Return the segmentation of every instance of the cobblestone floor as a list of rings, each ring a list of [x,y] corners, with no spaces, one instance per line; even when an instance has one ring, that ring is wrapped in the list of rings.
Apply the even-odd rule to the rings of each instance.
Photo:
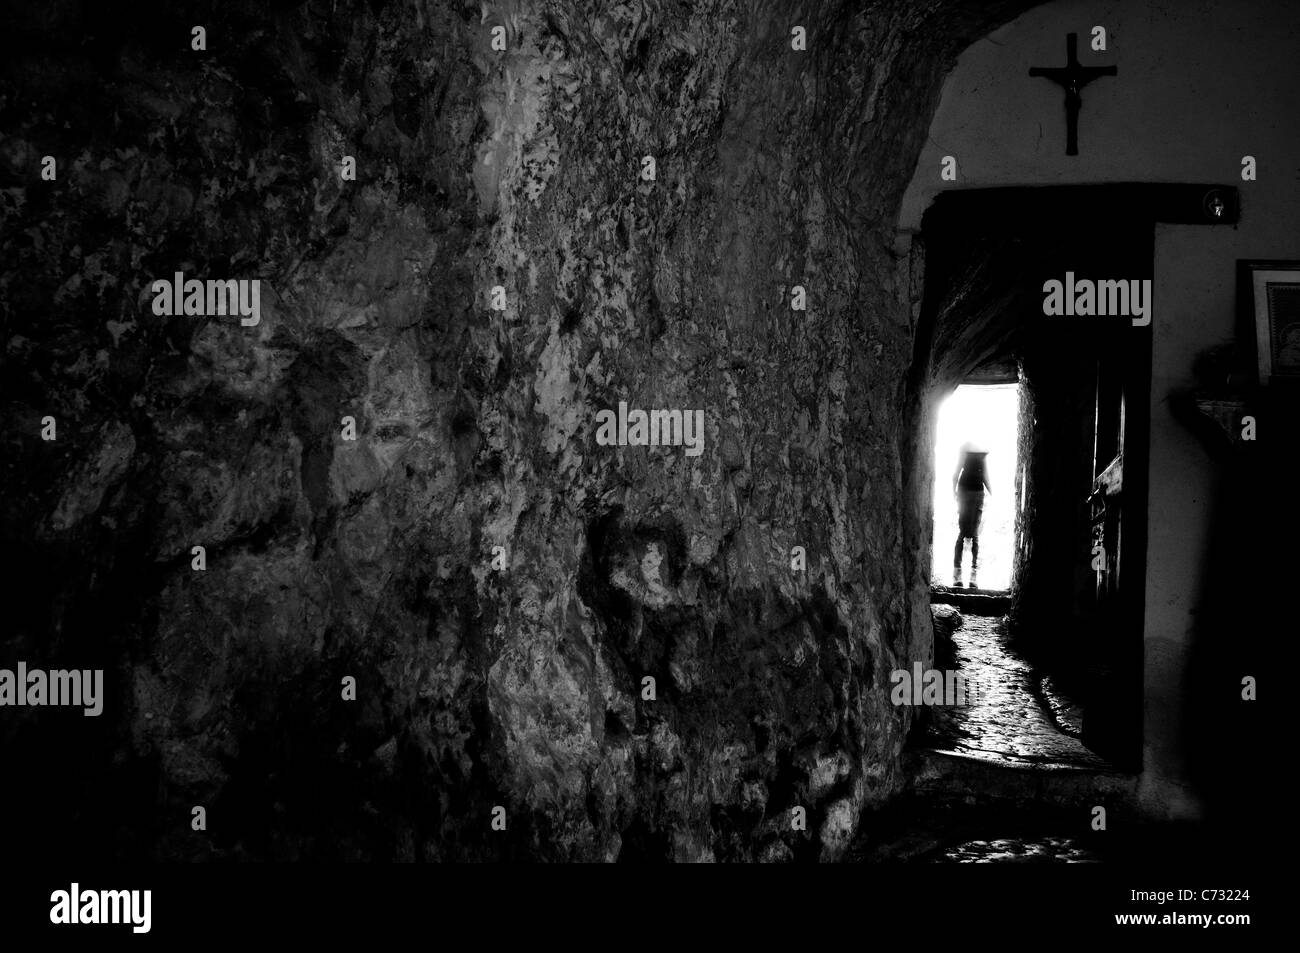
[[[1097,853],[1085,846],[1080,838],[1070,837],[1048,836],[1036,838],[1023,838],[970,841],[943,851],[935,860],[939,862],[956,863],[1096,863],[1099,859]]]
[[[887,809],[864,818],[860,833],[847,858],[852,863],[1096,863],[1111,859],[1101,851],[1108,843],[1104,836],[1088,829],[1088,814],[1081,809],[1040,804],[1028,799],[999,800],[908,795],[891,804]]]
[[[1011,647],[1000,617],[966,613],[952,637],[957,669],[977,690],[972,703],[965,706],[935,706],[917,710],[922,721],[909,746],[922,761],[942,772],[884,809],[865,818],[848,860],[860,863],[950,863],[1045,864],[1110,862],[1116,838],[1090,830],[1093,779],[1113,774],[1106,762],[1084,747],[1076,736],[1080,712],[1067,696],[1048,683]],[[1048,706],[1067,728],[1061,731]],[[1077,783],[1079,799],[1068,793]]]
[[[999,618],[964,614],[962,624],[954,634],[958,667],[968,684],[976,685],[976,699],[968,706],[942,706],[926,709],[927,723],[919,740],[924,747],[1005,764],[1060,765],[1064,767],[1106,769],[1107,763],[1082,745],[1078,739],[1060,731],[1035,694],[1037,676],[1027,662],[1009,646],[1004,626]]]

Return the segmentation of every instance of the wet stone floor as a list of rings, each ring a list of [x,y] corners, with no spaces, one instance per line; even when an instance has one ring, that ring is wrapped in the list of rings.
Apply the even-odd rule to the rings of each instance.
[[[1097,863],[1112,859],[1105,853],[1106,837],[1088,829],[1086,813],[1024,801],[999,801],[908,795],[878,813],[864,818],[858,838],[846,858],[852,863],[1005,863],[1026,864]]]
[[[1077,837],[1041,836],[1026,838],[1002,838],[991,840],[972,840],[943,850],[934,859],[940,862],[969,863],[1095,863],[1100,857]]]
[[[962,622],[952,637],[956,647],[956,666],[968,684],[974,686],[974,695],[966,706],[936,706],[925,710],[926,723],[917,743],[931,749],[1003,764],[1060,765],[1064,767],[1105,770],[1108,764],[1058,727],[1036,692],[1038,677],[1029,664],[1009,646],[1003,622],[997,617],[963,614]]]
[[[863,819],[858,838],[848,854],[851,862],[987,863],[1012,864],[1094,863],[1109,860],[1113,841],[1089,829],[1089,813],[1077,805],[1044,802],[1042,783],[1046,776],[1066,776],[1079,780],[1083,792],[1091,788],[1090,775],[1109,773],[1109,766],[1057,723],[1077,733],[1079,712],[1072,702],[1046,681],[1010,646],[1001,617],[965,613],[952,635],[952,653],[934,667],[956,668],[975,690],[966,706],[932,706],[921,711],[909,747],[916,756],[942,766],[944,781],[908,793],[884,809]],[[979,779],[990,767],[1001,772],[1004,788],[996,794],[986,789]]]

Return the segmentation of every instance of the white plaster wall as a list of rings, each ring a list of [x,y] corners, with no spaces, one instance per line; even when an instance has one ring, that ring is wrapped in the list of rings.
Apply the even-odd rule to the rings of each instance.
[[[1067,1],[1038,7],[968,48],[947,80],[936,115],[899,215],[903,233],[915,232],[934,195],[946,189],[1112,182],[1213,182],[1239,186],[1243,205],[1238,228],[1158,225],[1155,239],[1150,493],[1144,676],[1144,769],[1139,790],[1147,809],[1174,816],[1196,816],[1201,808],[1185,785],[1186,742],[1179,739],[1186,700],[1182,684],[1200,590],[1214,583],[1203,576],[1217,472],[1195,437],[1172,418],[1166,402],[1171,391],[1192,384],[1192,360],[1202,351],[1230,338],[1234,330],[1236,258],[1300,258],[1300,3],[1277,0],[1208,0],[1120,3]],[[1080,156],[1065,156],[1064,90],[1047,80],[1026,75],[1030,66],[1064,66],[1066,32],[1079,33],[1079,60],[1085,65],[1118,65],[1118,77],[1101,77],[1083,89],[1079,136]],[[1250,153],[1258,160],[1258,181],[1240,181],[1241,157]],[[1092,52],[1089,40],[1094,24],[1108,29],[1108,52]],[[955,184],[940,181],[941,158],[956,156],[959,176]]]

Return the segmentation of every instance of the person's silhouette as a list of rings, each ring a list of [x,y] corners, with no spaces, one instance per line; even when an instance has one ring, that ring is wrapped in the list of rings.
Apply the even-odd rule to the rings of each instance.
[[[961,587],[961,566],[964,540],[969,538],[971,542],[971,566],[969,588],[977,588],[977,573],[979,548],[978,537],[986,489],[991,493],[991,486],[988,481],[985,463],[987,452],[977,449],[974,443],[967,442],[961,446],[958,464],[953,476],[953,491],[958,503],[958,521],[959,531],[954,550],[953,587]]]

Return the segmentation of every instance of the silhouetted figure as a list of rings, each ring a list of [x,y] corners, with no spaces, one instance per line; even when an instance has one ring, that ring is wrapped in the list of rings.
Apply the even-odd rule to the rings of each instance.
[[[970,538],[971,542],[971,566],[969,588],[977,588],[977,574],[979,547],[978,538],[985,493],[992,490],[987,478],[985,462],[987,451],[977,450],[974,444],[967,442],[961,448],[958,464],[953,476],[953,491],[958,503],[958,516],[959,532],[954,550],[953,587],[961,587],[961,566],[964,539]]]

